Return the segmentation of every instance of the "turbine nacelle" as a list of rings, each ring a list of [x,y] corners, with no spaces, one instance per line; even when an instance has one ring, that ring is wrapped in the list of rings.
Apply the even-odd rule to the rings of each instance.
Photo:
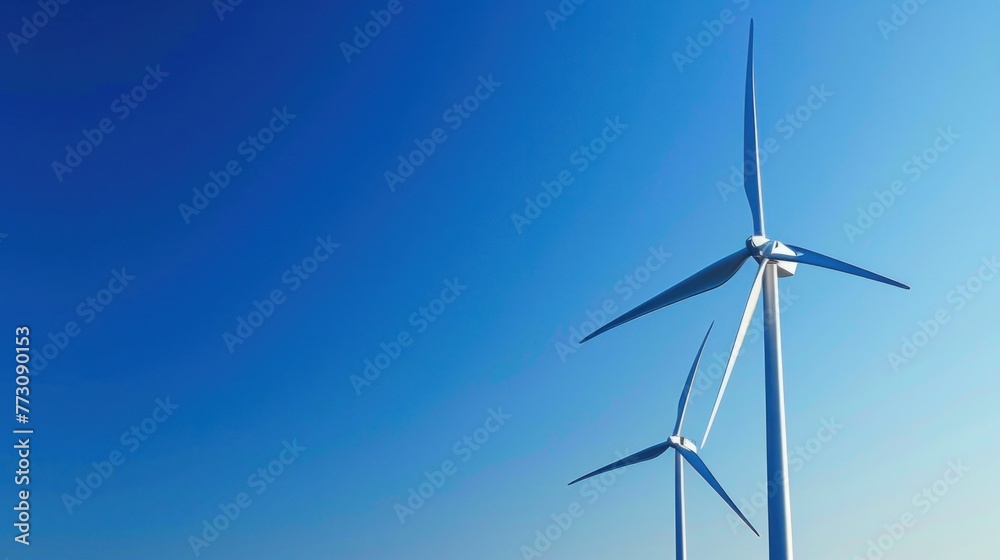
[[[682,447],[694,453],[697,453],[697,447],[693,440],[677,435],[669,436],[668,440],[675,448]]]
[[[746,244],[748,252],[753,258],[759,262],[768,259],[769,263],[777,265],[778,272],[778,276],[783,278],[793,276],[797,268],[798,263],[785,260],[789,257],[793,258],[797,256],[795,252],[787,246],[779,241],[770,239],[762,235],[753,235],[747,239]]]

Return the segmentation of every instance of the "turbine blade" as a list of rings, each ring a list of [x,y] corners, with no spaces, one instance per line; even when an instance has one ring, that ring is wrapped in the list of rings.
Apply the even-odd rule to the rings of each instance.
[[[764,235],[764,226],[759,154],[755,100],[755,84],[753,58],[753,22],[751,19],[747,66],[744,117],[744,148],[743,159],[744,187],[751,211],[755,235]]]
[[[822,267],[873,280],[904,289],[911,289],[907,285],[889,278],[853,265],[804,248],[791,245],[785,245],[797,254],[795,255],[773,254],[768,257],[772,259],[801,263]]]
[[[678,415],[672,435],[679,435],[685,414],[690,395],[691,388],[708,338],[714,325],[714,321],[710,326],[699,349],[685,383],[678,405]]]
[[[725,491],[721,485],[708,468],[697,453],[689,449],[682,446],[674,446],[677,452],[698,472],[729,506],[744,522],[751,530],[755,535],[759,537],[759,533],[744,515]]]
[[[613,470],[653,459],[664,453],[670,446],[669,442],[663,442],[636,453],[585,475],[569,483],[571,485],[594,476]]]
[[[762,283],[763,274],[767,261],[765,260],[760,265],[754,280],[725,371],[716,400],[701,443],[702,449],[705,445],[721,403],[722,398],[728,383],[736,360],[747,332],[759,299]]]
[[[718,287],[730,279],[750,256],[748,249],[744,248],[712,264],[695,274],[606,324],[581,340],[581,344],[607,331],[648,313]]]

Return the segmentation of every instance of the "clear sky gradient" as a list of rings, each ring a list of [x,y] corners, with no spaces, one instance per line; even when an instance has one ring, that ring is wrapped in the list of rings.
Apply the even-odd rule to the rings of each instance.
[[[645,2],[558,3],[298,2],[189,3],[71,2],[23,30],[41,8],[34,0],[4,3],[2,63],[0,256],[3,330],[30,324],[35,357],[32,381],[31,547],[14,543],[14,436],[3,445],[4,556],[21,559],[335,558],[652,559],[673,555],[673,466],[666,456],[586,487],[566,487],[569,480],[668,437],[684,377],[708,324],[716,322],[685,426],[700,442],[753,274],[749,264],[725,286],[577,345],[572,334],[630,308],[743,245],[752,225],[739,177],[747,34],[754,17],[759,135],[776,147],[762,167],[768,235],[875,270],[913,286],[909,291],[808,267],[781,281],[794,543],[800,558],[994,558],[1000,454],[996,451],[1000,285],[997,162],[1000,75],[997,2]],[[764,537],[732,524],[726,507],[703,481],[687,476],[690,557],[766,559],[762,353],[759,327],[752,329],[703,457]]]

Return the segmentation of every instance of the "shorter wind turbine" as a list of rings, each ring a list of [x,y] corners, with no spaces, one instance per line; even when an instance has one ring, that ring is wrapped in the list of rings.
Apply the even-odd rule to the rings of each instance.
[[[667,449],[672,448],[677,452],[675,459],[675,511],[676,560],[686,560],[686,543],[684,493],[684,461],[688,462],[759,538],[759,533],[731,499],[697,453],[697,447],[693,441],[681,436],[681,430],[694,378],[709,335],[712,329],[713,323],[708,330],[692,365],[679,401],[677,419],[671,436],[666,441],[629,456],[574,480],[570,485],[603,473],[653,459],[663,454]]]

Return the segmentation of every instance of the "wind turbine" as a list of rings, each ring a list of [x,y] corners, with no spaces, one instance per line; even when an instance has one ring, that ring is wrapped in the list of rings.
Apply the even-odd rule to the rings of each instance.
[[[669,448],[673,448],[677,453],[675,457],[675,520],[676,554],[677,560],[686,560],[686,542],[684,496],[684,461],[688,462],[708,483],[759,538],[759,533],[731,499],[697,453],[697,447],[693,441],[681,436],[681,430],[694,378],[712,326],[710,326],[692,365],[679,401],[677,417],[672,434],[666,441],[643,450],[574,480],[570,485],[603,473],[633,464],[650,460],[660,456]]]
[[[714,263],[598,329],[583,339],[581,343],[609,330],[648,313],[716,288],[728,281],[750,257],[759,264],[702,444],[705,445],[734,365],[760,296],[763,291],[764,316],[766,446],[768,485],[773,484],[776,490],[768,499],[769,552],[771,560],[789,560],[793,559],[789,492],[779,308],[777,279],[792,276],[800,263],[843,272],[905,289],[910,287],[892,279],[804,248],[770,239],[765,234],[758,147],[753,60],[753,23],[751,19],[746,76],[744,126],[744,186],[752,216],[753,230],[744,247]]]

